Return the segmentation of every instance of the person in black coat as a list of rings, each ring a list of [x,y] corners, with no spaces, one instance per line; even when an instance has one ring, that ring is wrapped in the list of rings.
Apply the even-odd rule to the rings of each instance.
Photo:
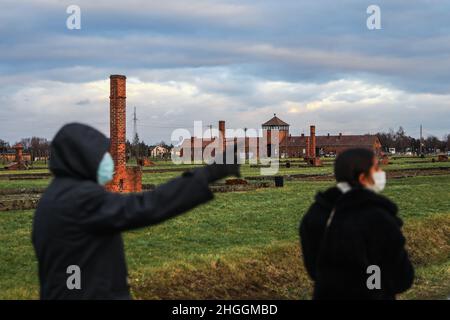
[[[33,222],[32,240],[38,261],[41,299],[131,299],[130,292],[127,280],[127,269],[121,232],[156,224],[176,216],[212,199],[213,195],[208,186],[209,183],[229,175],[239,175],[239,165],[211,165],[187,172],[182,176],[158,187],[154,191],[135,194],[123,194],[107,192],[103,185],[112,177],[113,164],[109,152],[109,139],[95,129],[85,125],[74,123],[63,126],[56,135],[51,145],[50,169],[54,178],[38,203]],[[71,278],[77,271],[81,279]],[[110,171],[110,178],[105,178],[105,171]]]
[[[364,149],[351,149],[345,151],[338,156],[335,163],[335,174],[337,186],[317,194],[314,202],[302,219],[300,226],[300,235],[304,264],[308,273],[314,282],[313,299],[395,299],[396,294],[406,291],[413,284],[414,270],[405,247],[405,239],[401,231],[402,221],[397,215],[399,209],[393,202],[378,193],[383,190],[386,181],[384,172],[379,168],[377,159],[372,151]]]

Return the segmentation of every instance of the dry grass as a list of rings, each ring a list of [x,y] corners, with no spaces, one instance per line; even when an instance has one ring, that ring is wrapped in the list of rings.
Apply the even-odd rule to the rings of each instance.
[[[132,275],[132,286],[135,297],[139,299],[302,299],[309,298],[312,284],[308,278],[301,260],[299,245],[291,243],[279,243],[273,245],[268,249],[250,254],[247,258],[237,260],[232,257],[215,260],[206,260],[194,265],[167,265],[162,269],[154,269],[139,275]],[[450,271],[448,264],[450,249],[450,215],[441,215],[418,220],[411,219],[404,230],[408,243],[411,259],[418,270],[415,285],[405,296],[410,299],[442,296],[448,294],[450,279]],[[432,287],[429,282],[434,283]]]

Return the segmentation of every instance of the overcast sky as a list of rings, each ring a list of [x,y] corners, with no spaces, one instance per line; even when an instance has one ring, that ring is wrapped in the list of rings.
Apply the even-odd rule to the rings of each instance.
[[[373,133],[403,126],[408,134],[418,137],[419,125],[423,124],[425,134],[441,137],[450,131],[450,1],[431,0],[413,1],[370,1],[360,0],[320,1],[281,0],[227,1],[205,0],[128,1],[1,0],[0,16],[0,138],[12,142],[28,136],[42,136],[50,139],[65,122],[80,121],[90,124],[109,134],[109,74],[125,74],[128,78],[128,133],[131,138],[133,106],[137,108],[139,136],[146,142],[170,141],[171,132],[177,128],[192,128],[194,120],[201,120],[205,126],[225,119],[229,128],[257,128],[275,114],[291,125],[291,134],[307,133],[309,124],[316,124],[318,134],[356,134]],[[81,8],[81,30],[70,30],[66,27],[67,7],[73,3]],[[381,8],[381,30],[368,30],[366,8],[374,3]]]

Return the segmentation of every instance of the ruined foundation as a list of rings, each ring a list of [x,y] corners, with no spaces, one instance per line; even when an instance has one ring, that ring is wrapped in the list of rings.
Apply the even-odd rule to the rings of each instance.
[[[24,170],[28,169],[28,167],[23,159],[23,145],[19,143],[14,146],[15,152],[15,158],[14,162],[11,163],[6,166],[5,165],[5,169],[10,170]]]

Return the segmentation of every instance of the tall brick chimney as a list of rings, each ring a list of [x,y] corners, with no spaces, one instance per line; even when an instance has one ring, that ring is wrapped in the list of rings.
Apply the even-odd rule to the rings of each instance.
[[[219,123],[219,129],[220,137],[222,140],[222,152],[224,155],[226,150],[226,146],[225,131],[226,131],[225,126],[225,122],[224,120],[220,120]]]
[[[126,77],[122,75],[111,75],[110,78],[110,140],[111,138],[110,147],[110,152],[114,160],[115,168],[126,167]]]
[[[140,192],[142,189],[142,171],[139,166],[131,167],[127,167],[126,162],[126,77],[123,75],[110,75],[110,152],[114,161],[115,171],[113,179],[107,186],[108,190],[116,192]]]
[[[310,156],[311,158],[315,158],[316,156],[316,142],[315,127],[316,126],[312,125],[310,127]]]

